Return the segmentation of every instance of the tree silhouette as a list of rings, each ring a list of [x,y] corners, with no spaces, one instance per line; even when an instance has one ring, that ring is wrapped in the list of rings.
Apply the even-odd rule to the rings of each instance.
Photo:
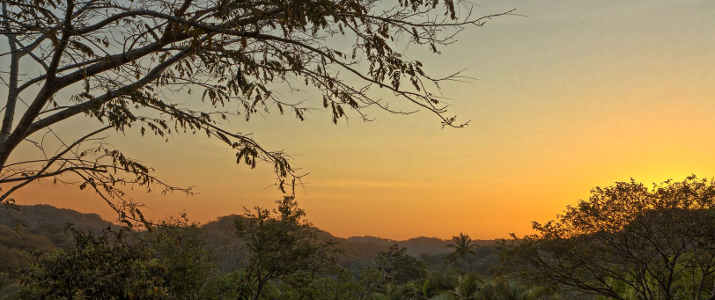
[[[711,299],[715,294],[715,208],[712,203],[715,196],[715,182],[690,176],[681,182],[667,181],[649,188],[632,180],[628,182],[617,182],[614,186],[593,188],[589,199],[582,201],[575,207],[568,206],[566,211],[556,219],[543,224],[534,223],[533,227],[536,233],[515,240],[511,248],[514,267],[530,279],[588,293],[616,299]]]
[[[254,211],[247,211],[243,218],[236,222],[237,235],[243,240],[248,251],[245,275],[242,280],[243,296],[247,299],[259,299],[268,283],[273,280],[284,279],[288,276],[298,273],[305,273],[313,276],[319,271],[329,265],[334,264],[336,254],[333,240],[319,239],[317,230],[304,220],[305,212],[299,208],[293,197],[285,197],[282,201],[277,201],[278,207],[272,210],[257,207]]]
[[[375,259],[376,268],[381,272],[383,279],[386,283],[394,283],[401,284],[424,277],[425,273],[425,267],[423,263],[417,259],[407,254],[407,249],[396,244],[392,244],[386,251],[379,252]]]
[[[476,251],[477,245],[473,243],[473,241],[469,235],[461,233],[457,236],[453,236],[452,242],[446,246],[454,249],[454,251],[448,255],[448,259],[451,263],[455,263],[459,260],[465,260],[472,256],[476,255]]]
[[[444,126],[461,127],[433,90],[439,82],[456,78],[457,74],[444,77],[431,75],[421,62],[395,50],[407,44],[426,48],[435,53],[442,47],[452,43],[456,34],[467,26],[482,26],[491,18],[512,12],[475,17],[472,10],[450,0],[408,0],[389,3],[373,0],[182,0],[178,1],[158,0],[126,1],[117,0],[6,0],[0,8],[0,31],[7,41],[7,50],[0,53],[5,62],[0,78],[7,89],[0,135],[0,182],[3,186],[0,202],[8,203],[13,192],[40,178],[67,181],[63,176],[73,176],[80,188],[91,187],[117,211],[122,211],[123,185],[137,185],[169,191],[178,189],[153,176],[152,169],[97,140],[98,135],[133,130],[166,138],[176,133],[205,134],[221,141],[236,152],[236,162],[255,167],[258,160],[273,164],[279,187],[284,191],[297,176],[285,153],[268,149],[246,134],[227,129],[225,119],[236,113],[247,119],[259,112],[291,112],[300,120],[304,119],[309,106],[282,98],[280,91],[290,88],[292,96],[301,84],[319,96],[309,95],[327,111],[335,122],[352,112],[361,119],[369,119],[364,109],[373,106],[392,113],[407,114],[413,111],[393,109],[394,103],[381,100],[376,90],[392,93],[394,101],[409,103],[416,109],[433,113]],[[53,126],[78,118],[96,121],[85,123],[99,128],[75,133],[80,138],[62,137],[52,130]],[[34,159],[12,160],[20,144],[35,146],[43,153]],[[177,96],[188,96],[196,101],[179,102]],[[47,143],[50,137],[57,137],[56,144]],[[48,150],[50,146],[59,148],[55,152]]]

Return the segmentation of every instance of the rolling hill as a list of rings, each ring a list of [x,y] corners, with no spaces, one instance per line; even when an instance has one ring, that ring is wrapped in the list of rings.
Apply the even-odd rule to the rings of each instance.
[[[9,258],[5,268],[10,268],[23,262],[22,256],[27,252],[44,252],[58,247],[62,248],[71,245],[71,234],[66,230],[69,224],[80,230],[97,232],[116,225],[100,218],[97,214],[87,214],[68,209],[62,209],[47,205],[18,206],[17,209],[0,208],[0,256]],[[368,264],[378,253],[387,249],[395,243],[407,249],[407,253],[416,257],[448,254],[452,250],[447,247],[450,241],[429,237],[419,237],[400,241],[371,236],[359,236],[344,238],[336,237],[325,231],[319,231],[320,238],[333,239],[342,253],[339,261],[344,264]],[[208,247],[213,253],[219,266],[225,270],[231,269],[237,265],[241,256],[241,241],[236,238],[234,222],[242,217],[237,215],[222,216],[213,221],[200,226]],[[493,245],[495,241],[475,241],[481,245]]]

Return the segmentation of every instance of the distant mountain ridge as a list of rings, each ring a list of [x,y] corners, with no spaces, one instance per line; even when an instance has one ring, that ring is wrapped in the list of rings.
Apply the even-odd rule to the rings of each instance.
[[[38,205],[24,206],[18,205],[14,208],[0,207],[0,226],[6,229],[12,229],[18,234],[28,233],[47,237],[55,246],[67,246],[69,234],[65,231],[69,224],[80,230],[97,232],[109,227],[117,226],[102,219],[99,215],[92,213],[87,214],[78,212],[74,210],[57,208],[50,205]]]
[[[99,215],[82,213],[69,209],[56,208],[50,205],[32,205],[28,206],[18,205],[16,209],[0,208],[0,243],[0,255],[18,249],[43,251],[51,248],[68,246],[71,242],[70,234],[66,230],[68,224],[73,224],[75,228],[97,232],[117,225],[102,219]],[[338,248],[342,250],[340,261],[348,263],[369,261],[378,253],[387,249],[392,245],[396,244],[407,249],[407,253],[413,256],[418,257],[425,255],[443,255],[453,251],[447,246],[451,241],[430,237],[418,237],[400,241],[372,236],[356,236],[345,238],[336,237],[328,232],[319,230],[319,234],[323,238],[335,240]],[[229,267],[235,264],[236,254],[241,252],[241,241],[236,238],[234,222],[242,217],[238,215],[229,215],[220,217],[213,221],[200,225],[209,248],[214,251],[220,265]],[[480,245],[493,245],[496,241],[474,241]],[[36,245],[19,242],[15,239],[26,240],[33,240]]]

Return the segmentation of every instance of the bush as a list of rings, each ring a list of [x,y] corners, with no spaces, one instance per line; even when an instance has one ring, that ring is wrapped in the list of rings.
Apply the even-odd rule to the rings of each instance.
[[[194,227],[183,224],[170,224],[164,223],[151,232],[146,232],[140,235],[125,229],[114,230],[109,228],[99,234],[87,233],[72,229],[75,245],[65,250],[57,250],[39,257],[21,277],[22,290],[20,295],[22,299],[157,299],[178,298],[185,299],[198,298],[199,290],[212,270],[199,238],[192,233]]]

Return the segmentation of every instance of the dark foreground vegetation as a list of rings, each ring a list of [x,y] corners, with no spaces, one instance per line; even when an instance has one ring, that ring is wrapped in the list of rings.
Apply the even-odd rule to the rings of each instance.
[[[238,216],[228,216],[202,226],[192,224],[184,217],[157,224],[118,226],[102,221],[99,217],[45,206],[30,206],[0,209],[0,299],[715,299],[715,219],[713,182],[690,177],[681,182],[668,182],[650,187],[631,181],[593,190],[591,197],[545,224],[534,223],[534,234],[502,241],[476,241],[461,233],[450,241],[422,238],[399,242],[370,237],[340,239],[312,227],[293,198],[285,198],[273,209],[256,208]]]

